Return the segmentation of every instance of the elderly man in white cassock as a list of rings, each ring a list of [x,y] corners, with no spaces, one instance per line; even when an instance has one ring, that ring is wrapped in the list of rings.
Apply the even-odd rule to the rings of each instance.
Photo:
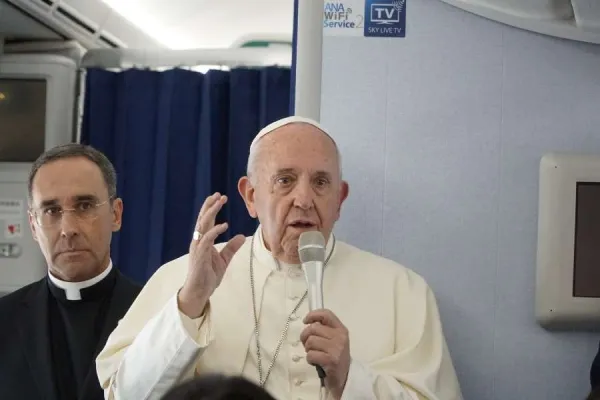
[[[107,399],[158,399],[173,386],[184,380],[203,373],[220,373],[243,376],[257,383],[278,399],[400,399],[457,400],[462,398],[458,381],[444,337],[434,294],[422,277],[399,264],[337,240],[332,231],[348,192],[348,184],[342,180],[340,155],[334,140],[317,122],[302,117],[288,117],[266,127],[257,135],[250,148],[247,176],[241,178],[237,186],[251,216],[259,220],[260,226],[251,237],[236,236],[227,243],[214,245],[216,238],[228,229],[227,223],[215,225],[215,217],[228,198],[217,193],[207,198],[200,210],[189,253],[162,266],[148,282],[97,358],[97,371]],[[323,284],[324,309],[309,310],[306,281],[299,261],[298,242],[302,232],[319,230],[326,239],[326,254]],[[314,366],[321,366],[326,376],[322,383]]]

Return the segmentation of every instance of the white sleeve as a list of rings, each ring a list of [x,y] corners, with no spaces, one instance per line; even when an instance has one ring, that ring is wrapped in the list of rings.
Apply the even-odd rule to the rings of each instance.
[[[375,399],[382,400],[392,399],[397,400],[421,400],[417,394],[412,390],[403,386],[401,383],[391,377],[387,378],[378,374],[370,368],[353,359],[351,362],[345,387],[342,395],[341,400],[371,400]]]
[[[137,399],[142,400],[159,399],[185,376],[193,374],[195,361],[202,351],[212,341],[209,307],[202,317],[192,320],[180,312],[177,302],[177,294],[175,294],[158,314],[148,322],[125,351],[116,373],[112,378],[109,386],[105,391],[106,399],[122,400]]]

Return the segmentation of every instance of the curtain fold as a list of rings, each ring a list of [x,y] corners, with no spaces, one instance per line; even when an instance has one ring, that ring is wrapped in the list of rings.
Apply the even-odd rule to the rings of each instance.
[[[250,217],[237,189],[238,180],[245,174],[249,145],[259,130],[275,120],[289,115],[290,69],[270,67],[260,69],[240,68],[229,71],[211,70],[205,74],[181,69],[172,69],[164,72],[134,69],[116,72],[99,69],[87,69],[81,141],[105,153],[115,166],[118,178],[118,195],[125,201],[122,230],[113,236],[111,255],[115,266],[135,281],[144,283],[160,265],[187,253],[198,212],[205,198],[216,191],[228,195],[229,201],[217,218],[217,222],[227,221],[231,228],[217,240],[222,242],[239,233],[249,236],[256,228],[258,222]]]

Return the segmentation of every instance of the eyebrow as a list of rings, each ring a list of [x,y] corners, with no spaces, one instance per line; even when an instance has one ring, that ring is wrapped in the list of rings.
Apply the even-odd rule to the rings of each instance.
[[[326,171],[317,171],[316,174],[318,176],[322,176],[330,178],[332,177],[332,174],[330,172]]]
[[[278,170],[277,170],[275,174],[273,176],[275,177],[282,174],[294,174],[298,171],[294,168],[283,168]],[[330,178],[333,175],[329,172],[324,170],[318,170],[312,175],[328,177]]]
[[[293,168],[281,168],[283,169],[278,169],[274,175],[275,176],[282,174],[291,174],[296,172],[297,171]]]
[[[98,201],[98,197],[94,195],[88,194],[84,194],[86,195],[78,195],[73,197],[74,202],[93,201]],[[54,198],[55,199],[48,199],[41,202],[40,207],[47,207],[59,205],[59,203],[58,199]]]

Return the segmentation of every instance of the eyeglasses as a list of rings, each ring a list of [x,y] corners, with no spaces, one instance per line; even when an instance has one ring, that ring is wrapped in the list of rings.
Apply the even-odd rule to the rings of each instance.
[[[29,210],[30,215],[34,218],[37,224],[41,227],[53,227],[58,225],[61,221],[64,213],[69,212],[80,222],[89,222],[95,220],[99,215],[99,208],[113,199],[110,198],[103,202],[97,202],[89,200],[78,201],[73,208],[68,209],[55,205]]]

